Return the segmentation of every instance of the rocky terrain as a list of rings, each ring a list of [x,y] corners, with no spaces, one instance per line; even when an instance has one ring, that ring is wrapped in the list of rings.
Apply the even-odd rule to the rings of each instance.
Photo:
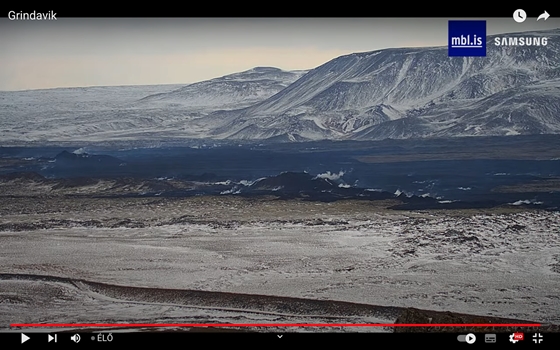
[[[496,323],[502,319],[559,324],[560,300],[556,294],[559,278],[560,216],[555,212],[507,208],[489,210],[395,211],[387,208],[393,203],[382,201],[360,201],[314,202],[266,197],[257,199],[231,196],[178,198],[95,198],[86,196],[43,195],[26,197],[4,196],[1,205],[0,252],[1,269],[0,288],[0,321],[6,330],[11,323],[112,322],[198,323],[390,323],[429,318],[468,323],[471,319]],[[303,328],[299,331],[398,331],[391,328],[371,327],[337,327],[330,329]],[[412,312],[409,308],[419,309],[420,314]],[[268,328],[256,331],[274,331]]]

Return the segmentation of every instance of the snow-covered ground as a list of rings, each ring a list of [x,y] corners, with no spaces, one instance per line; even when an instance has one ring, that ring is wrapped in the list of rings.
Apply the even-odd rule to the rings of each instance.
[[[341,210],[341,215],[332,215],[342,203],[305,203],[293,220],[283,220],[282,216],[290,216],[290,208],[278,214],[279,220],[271,220],[266,204],[260,204],[264,219],[258,220],[259,207],[254,207],[253,219],[232,221],[219,218],[228,216],[227,208],[216,216],[210,212],[206,221],[173,224],[154,221],[146,214],[146,226],[139,228],[101,228],[78,223],[89,218],[75,217],[73,211],[57,214],[73,220],[66,228],[49,228],[18,232],[0,231],[0,274],[26,274],[56,276],[123,286],[213,291],[344,301],[372,305],[406,307],[502,317],[559,324],[560,318],[560,213],[531,211],[474,213],[363,211]],[[0,328],[6,330],[11,323],[34,322],[162,322],[171,323],[226,322],[243,323],[266,322],[334,322],[327,317],[285,312],[266,312],[225,304],[222,308],[187,305],[171,298],[159,302],[120,294],[109,294],[76,284],[0,278]],[[386,313],[370,316],[332,315],[338,323],[394,322],[394,315]],[[116,217],[115,211],[96,209],[90,215],[102,220]],[[39,220],[35,215],[4,215],[3,222],[15,222],[26,216],[29,221]],[[188,204],[181,209],[187,216],[201,210],[193,204],[191,211]],[[171,216],[181,214],[163,206],[160,210]],[[130,206],[130,218],[144,215]],[[229,217],[235,218],[237,208],[232,201]]]

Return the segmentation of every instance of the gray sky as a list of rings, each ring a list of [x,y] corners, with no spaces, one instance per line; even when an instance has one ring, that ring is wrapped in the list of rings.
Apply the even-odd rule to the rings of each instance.
[[[0,91],[82,86],[171,84],[186,84],[213,78],[259,66],[272,66],[288,70],[314,68],[336,57],[346,54],[395,47],[430,46],[447,46],[447,19],[390,18],[294,18],[290,19],[272,18],[260,19],[224,18],[216,19],[190,18],[140,19],[60,18],[56,21],[11,21],[7,18],[0,18]],[[529,18],[523,23],[517,23],[510,19],[486,19],[488,34],[541,30],[560,28],[559,18],[551,17],[546,21]]]

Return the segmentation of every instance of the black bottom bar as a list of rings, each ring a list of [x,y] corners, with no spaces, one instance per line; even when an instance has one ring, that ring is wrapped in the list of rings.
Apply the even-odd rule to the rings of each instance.
[[[329,345],[338,340],[345,342],[364,341],[373,348],[377,345],[389,344],[393,346],[408,346],[439,345],[443,348],[472,348],[473,345],[490,347],[515,345],[516,348],[560,348],[560,333],[535,332],[527,333],[504,333],[500,332],[488,333],[367,333],[308,333],[296,332],[274,333],[256,333],[219,329],[202,328],[185,332],[180,331],[172,332],[125,332],[121,331],[85,332],[33,332],[33,330],[23,330],[11,333],[0,333],[0,344],[7,349],[41,348],[56,348],[73,343],[75,348],[123,348],[137,344],[145,346],[164,346],[173,344],[186,347],[197,344],[202,341],[205,346],[236,345],[259,344],[265,346],[277,344],[282,345],[303,345],[310,340],[315,348],[319,345]]]

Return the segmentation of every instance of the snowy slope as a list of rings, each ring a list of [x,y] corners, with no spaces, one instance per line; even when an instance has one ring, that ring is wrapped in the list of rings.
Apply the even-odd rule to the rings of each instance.
[[[33,141],[76,141],[194,139],[301,141],[322,139],[365,140],[396,138],[534,134],[560,134],[560,29],[507,35],[521,37],[548,37],[548,46],[494,46],[494,36],[487,38],[487,57],[448,57],[447,47],[385,49],[372,52],[356,53],[336,58],[312,70],[289,72],[275,68],[263,67],[185,86],[80,88],[15,92],[0,92],[0,139],[5,143]]]
[[[166,106],[174,107],[179,106],[193,108],[236,109],[250,106],[271,96],[282,90],[302,76],[307,71],[295,71],[291,72],[271,67],[257,67],[247,71],[233,74],[218,78],[189,85],[170,92],[156,94],[145,97],[139,101],[139,106],[152,106],[156,103]]]
[[[342,56],[312,70],[301,79],[267,100],[240,112],[240,116],[219,130],[224,138],[260,138],[282,134],[297,135],[314,139],[323,138],[368,139],[401,138],[433,136],[464,136],[560,133],[560,30],[523,33],[515,35],[526,37],[533,36],[548,37],[548,46],[528,46],[506,47],[494,45],[494,36],[488,37],[486,58],[448,57],[447,47],[403,49],[390,49]]]
[[[36,90],[8,92],[0,92],[0,139],[6,143],[25,141],[82,141],[159,139],[171,137],[184,138],[197,138],[205,136],[213,124],[206,122],[199,123],[199,119],[211,112],[224,109],[238,108],[259,102],[278,92],[303,75],[307,71],[295,71],[291,72],[269,67],[257,67],[250,70],[186,86],[178,85],[95,87]]]

